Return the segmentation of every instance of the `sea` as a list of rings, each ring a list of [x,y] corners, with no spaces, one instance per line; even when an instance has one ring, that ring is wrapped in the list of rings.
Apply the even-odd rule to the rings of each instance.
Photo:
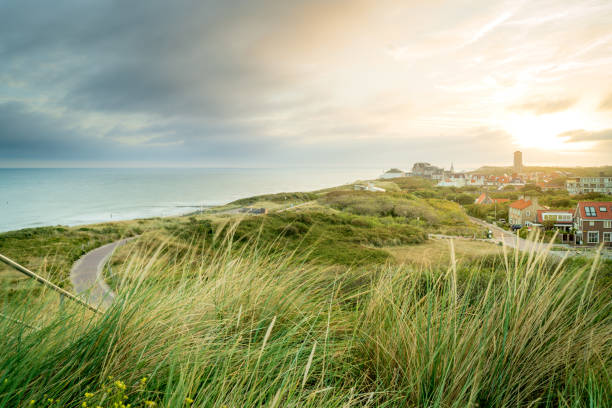
[[[279,192],[308,191],[350,183],[358,180],[373,179],[381,174],[381,169],[365,168],[280,168],[270,169],[222,168],[60,168],[0,168],[0,232],[43,226],[65,225],[70,226],[120,220],[181,215],[251,196]]]

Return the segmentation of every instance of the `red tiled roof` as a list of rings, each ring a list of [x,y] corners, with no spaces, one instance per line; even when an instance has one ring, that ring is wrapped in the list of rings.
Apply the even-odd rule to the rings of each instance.
[[[484,201],[487,196],[485,193],[483,193],[476,199],[475,203],[477,204],[481,204]]]
[[[565,213],[573,215],[575,211],[569,210],[553,210],[548,209],[544,210],[537,210],[537,222],[542,224],[543,220],[543,214],[546,213]],[[561,223],[559,224],[565,223],[570,224],[573,222],[571,221],[556,221],[556,223]]]
[[[577,209],[583,219],[590,220],[612,220],[612,202],[592,202],[585,201],[581,202],[578,202]],[[587,216],[586,213],[585,207],[594,207],[596,216]],[[607,211],[601,211],[600,208],[605,207]]]
[[[525,201],[524,199],[520,199],[520,200],[514,202],[510,204],[510,207],[513,208],[517,209],[522,210],[532,205],[532,203],[529,199],[529,201]]]

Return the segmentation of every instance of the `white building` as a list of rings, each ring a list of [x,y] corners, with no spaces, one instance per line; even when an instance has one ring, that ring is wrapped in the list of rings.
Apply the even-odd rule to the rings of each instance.
[[[601,176],[599,177],[580,177],[568,178],[566,181],[566,189],[570,195],[582,194],[592,192],[608,194],[612,194],[612,176]]]
[[[442,187],[462,187],[466,186],[466,179],[464,178],[445,178],[444,180],[440,181],[437,185],[437,186]]]
[[[367,191],[378,192],[385,192],[386,190],[382,188],[374,186],[371,182],[366,185],[358,184],[354,185],[354,189],[357,190]]]
[[[394,168],[387,171],[380,176],[381,179],[389,179],[402,177],[406,177],[406,173],[396,168]]]

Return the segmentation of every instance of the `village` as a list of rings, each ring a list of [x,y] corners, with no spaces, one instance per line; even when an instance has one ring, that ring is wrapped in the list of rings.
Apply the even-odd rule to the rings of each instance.
[[[511,231],[518,231],[523,237],[536,229],[549,236],[555,236],[557,243],[575,247],[597,247],[612,248],[612,175],[601,172],[597,175],[577,175],[569,171],[558,170],[546,171],[531,171],[523,165],[523,152],[515,151],[513,157],[513,166],[500,173],[499,168],[489,173],[480,170],[473,172],[455,172],[452,162],[449,171],[426,162],[415,163],[409,173],[396,168],[384,172],[379,178],[383,180],[407,177],[417,177],[430,180],[436,188],[446,188],[451,191],[474,194],[475,199],[461,202],[470,215]],[[381,188],[370,184],[361,188],[373,191],[385,191]]]

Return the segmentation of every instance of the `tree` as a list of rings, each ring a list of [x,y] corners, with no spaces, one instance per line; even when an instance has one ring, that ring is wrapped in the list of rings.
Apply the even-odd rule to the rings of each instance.
[[[455,200],[458,203],[462,205],[466,205],[474,203],[474,197],[471,195],[466,193],[462,193],[457,196]]]

